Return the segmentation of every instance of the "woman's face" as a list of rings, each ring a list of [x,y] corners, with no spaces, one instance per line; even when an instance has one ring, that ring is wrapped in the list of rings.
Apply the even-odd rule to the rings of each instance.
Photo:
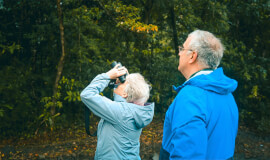
[[[128,97],[127,96],[127,93],[124,92],[126,91],[124,91],[126,87],[127,83],[127,81],[123,82],[125,83],[120,83],[116,89],[115,88],[114,93],[123,97],[124,98]]]

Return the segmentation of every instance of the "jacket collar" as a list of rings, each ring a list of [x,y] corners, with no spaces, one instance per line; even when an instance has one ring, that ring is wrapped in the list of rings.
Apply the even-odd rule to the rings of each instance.
[[[202,70],[201,70],[197,72],[196,72],[190,76],[191,77],[187,80],[181,85],[177,87],[174,85],[173,84],[173,89],[178,93],[189,81],[190,80],[195,77],[201,75],[206,75],[211,73],[214,71],[211,69],[204,69]]]

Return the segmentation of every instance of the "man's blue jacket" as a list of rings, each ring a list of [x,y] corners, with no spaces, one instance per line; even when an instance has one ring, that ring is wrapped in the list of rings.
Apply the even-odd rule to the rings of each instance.
[[[178,93],[176,97],[166,113],[163,131],[163,137],[162,148],[169,153],[169,159],[189,159],[194,160],[198,159],[202,160],[205,159],[228,159],[234,155],[235,142],[238,126],[238,109],[232,93],[237,87],[237,81],[231,79],[224,75],[222,68],[219,68],[209,74],[205,75],[199,75],[192,78],[187,81],[182,85],[174,88]]]

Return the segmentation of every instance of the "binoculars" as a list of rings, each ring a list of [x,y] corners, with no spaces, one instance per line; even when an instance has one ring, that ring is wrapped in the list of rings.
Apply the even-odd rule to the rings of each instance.
[[[126,79],[126,75],[128,75],[126,74],[124,75],[123,75],[119,77],[118,77],[121,83],[124,83]],[[118,68],[123,66],[122,65],[120,62],[118,62],[114,61],[111,65],[112,69],[113,68],[118,64],[120,64]],[[109,84],[109,87],[112,88],[113,88],[116,81],[115,79],[113,80],[111,80]]]
[[[119,77],[118,77],[121,83],[124,83],[126,79],[126,75],[127,74],[123,75]],[[112,69],[113,68],[118,64],[120,64],[118,68],[122,67],[122,64],[119,62],[114,61],[111,65]]]

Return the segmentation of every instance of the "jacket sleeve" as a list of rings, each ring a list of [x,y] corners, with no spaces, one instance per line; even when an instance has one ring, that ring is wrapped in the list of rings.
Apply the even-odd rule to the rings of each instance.
[[[174,103],[174,110],[172,110],[171,122],[172,132],[171,142],[169,147],[170,159],[174,160],[175,159],[179,160],[180,159],[205,159],[206,154],[207,150],[207,135],[205,117],[206,111],[206,107],[203,102],[204,97],[202,92],[194,92],[194,88],[190,90],[188,89],[183,89],[176,98],[176,103]]]
[[[97,75],[87,87],[80,94],[82,102],[96,115],[101,118],[111,123],[116,124],[119,120],[119,115],[121,111],[121,105],[119,102],[115,102],[99,94],[107,87],[110,80],[110,79],[106,73],[102,73],[104,74]]]

